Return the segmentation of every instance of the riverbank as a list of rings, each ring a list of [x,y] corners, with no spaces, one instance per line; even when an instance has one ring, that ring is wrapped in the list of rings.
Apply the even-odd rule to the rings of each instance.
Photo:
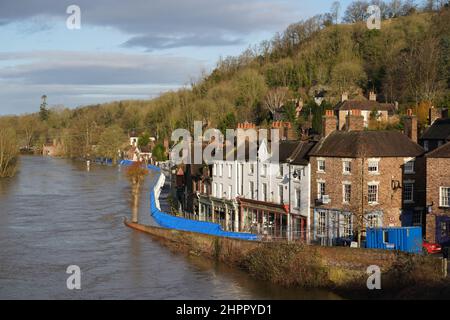
[[[450,282],[442,279],[441,261],[434,257],[407,254],[390,251],[346,248],[342,247],[329,247],[309,246],[297,243],[266,243],[218,237],[202,234],[142,225],[124,221],[125,225],[136,230],[149,234],[173,251],[189,255],[202,256],[243,270],[255,278],[277,284],[284,287],[322,288],[334,291],[344,298],[356,299],[373,298],[377,299],[428,298],[441,298],[450,296]],[[382,272],[382,290],[369,291],[366,284],[368,276],[366,272],[367,266],[378,265]]]

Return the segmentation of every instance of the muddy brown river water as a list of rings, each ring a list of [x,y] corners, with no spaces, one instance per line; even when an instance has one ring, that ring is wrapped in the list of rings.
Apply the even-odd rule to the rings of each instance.
[[[128,183],[119,168],[93,165],[88,173],[84,163],[61,159],[25,156],[21,158],[19,171],[15,177],[10,179],[0,179],[0,299],[335,299],[339,297],[330,292],[319,290],[287,289],[252,279],[248,274],[198,257],[189,257],[173,253],[147,235],[127,228],[123,224],[123,217],[130,215]],[[66,268],[70,265],[78,265],[81,270],[81,290],[68,290],[66,284],[67,277]],[[154,224],[148,212],[148,189],[144,189],[139,211],[141,222]]]

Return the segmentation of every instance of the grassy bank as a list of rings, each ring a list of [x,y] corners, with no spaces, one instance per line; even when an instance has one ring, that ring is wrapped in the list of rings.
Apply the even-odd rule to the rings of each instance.
[[[147,226],[125,222],[127,226],[150,234],[173,251],[193,255],[206,257],[246,271],[253,277],[264,281],[268,281],[286,287],[298,287],[330,289],[345,298],[358,299],[370,298],[381,299],[426,298],[435,298],[450,297],[450,281],[442,279],[441,261],[434,257],[415,255],[389,251],[345,248],[309,246],[295,243],[264,243],[222,238],[200,234]],[[366,284],[368,276],[366,273],[367,266],[376,265],[380,267],[382,272],[382,290],[368,291]]]

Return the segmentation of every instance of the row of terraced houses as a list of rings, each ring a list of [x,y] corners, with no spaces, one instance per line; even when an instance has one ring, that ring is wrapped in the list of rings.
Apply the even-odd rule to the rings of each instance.
[[[258,144],[258,160],[218,160],[208,165],[180,165],[172,169],[172,186],[173,196],[181,211],[198,220],[220,223],[225,230],[258,233],[269,239],[285,239],[298,240],[325,245],[342,245],[355,240],[358,232],[364,235],[364,230],[369,227],[423,226],[424,236],[428,241],[443,244],[450,243],[450,121],[446,110],[431,108],[429,114],[429,126],[419,138],[417,117],[410,111],[402,120],[405,131],[367,131],[369,113],[377,110],[379,117],[387,120],[396,113],[396,105],[377,102],[372,93],[368,100],[349,100],[345,95],[334,110],[328,110],[323,117],[322,135],[296,135],[288,122],[275,121],[271,127],[280,130],[279,155],[275,161],[271,156],[269,142]],[[243,129],[256,128],[252,123],[241,123],[238,127]]]

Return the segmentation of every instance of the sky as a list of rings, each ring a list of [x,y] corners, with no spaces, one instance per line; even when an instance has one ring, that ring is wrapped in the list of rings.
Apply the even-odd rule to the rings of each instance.
[[[219,58],[239,54],[250,46],[271,38],[277,32],[281,32],[290,24],[320,13],[328,12],[334,0],[130,0],[126,1],[120,0],[0,0],[0,94],[0,115],[32,113],[39,110],[40,96],[47,94],[49,106],[64,106],[72,108],[84,105],[127,99],[149,99],[167,91],[186,86],[214,68]],[[77,5],[80,9],[80,29],[69,29],[66,23],[74,11],[67,12],[67,7]],[[342,0],[342,12],[351,0]]]

